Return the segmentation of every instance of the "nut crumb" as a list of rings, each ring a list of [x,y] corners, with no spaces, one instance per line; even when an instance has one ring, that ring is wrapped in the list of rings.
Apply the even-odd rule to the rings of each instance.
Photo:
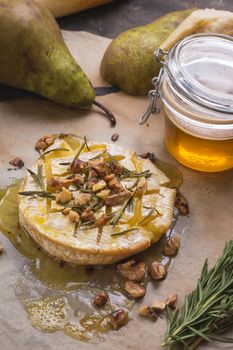
[[[24,166],[24,163],[22,159],[18,157],[16,157],[16,158],[10,161],[9,160],[9,164],[20,169]]]
[[[149,271],[151,278],[155,280],[160,280],[165,278],[166,276],[166,270],[164,265],[156,261],[153,261],[151,265]]]
[[[154,320],[157,320],[159,316],[159,312],[158,314],[154,309],[153,311],[153,308],[147,305],[144,305],[138,309],[138,314],[142,316],[150,318]]]
[[[118,309],[110,314],[109,318],[112,326],[114,330],[118,330],[120,328],[128,322],[128,316],[127,312],[123,309]]]
[[[132,281],[126,281],[124,285],[124,289],[129,296],[136,299],[141,298],[144,296],[146,291],[144,286],[140,284],[136,283]]]
[[[114,143],[115,142],[118,140],[119,136],[119,134],[118,133],[114,133],[111,137],[111,139]]]
[[[186,199],[177,188],[177,192],[175,202],[175,206],[178,210],[180,215],[185,216],[189,214],[189,207],[188,203]]]
[[[107,302],[109,298],[108,295],[109,294],[105,291],[103,291],[101,292],[95,296],[93,300],[93,304],[99,307],[100,307],[104,306]]]
[[[161,312],[165,310],[166,304],[165,302],[161,301],[155,301],[152,305],[153,310],[158,311],[156,312]]]
[[[173,309],[175,309],[177,304],[178,297],[177,294],[173,294],[169,296],[168,297],[166,300],[166,305]]]
[[[152,161],[155,161],[156,159],[156,157],[154,153],[152,152],[146,152],[140,155],[140,157],[144,159],[148,159]]]
[[[54,144],[55,138],[55,136],[51,135],[46,135],[42,137],[36,142],[35,146],[35,150],[39,152],[42,151],[43,151],[47,148],[53,144]]]
[[[175,256],[177,253],[180,247],[180,236],[178,235],[171,237],[167,242],[164,248],[164,255],[167,256]]]
[[[124,263],[116,265],[118,270],[121,274],[121,275],[131,281],[141,281],[145,276],[145,263],[143,262],[136,263],[136,261],[134,260],[130,260]]]

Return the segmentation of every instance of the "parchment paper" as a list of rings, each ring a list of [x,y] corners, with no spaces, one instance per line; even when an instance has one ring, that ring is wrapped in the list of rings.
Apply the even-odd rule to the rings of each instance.
[[[181,248],[178,255],[169,271],[167,279],[156,288],[149,283],[146,296],[141,304],[151,303],[156,299],[165,299],[169,293],[178,293],[180,306],[183,302],[183,296],[195,286],[204,261],[207,256],[212,265],[221,252],[226,241],[232,238],[233,214],[232,204],[233,192],[233,172],[218,174],[203,174],[189,170],[176,163],[166,150],[163,141],[163,115],[151,118],[149,126],[139,126],[139,118],[146,108],[148,98],[141,98],[128,96],[123,93],[115,93],[98,98],[99,100],[111,109],[116,115],[118,122],[115,129],[110,128],[108,120],[93,108],[88,114],[64,108],[45,100],[34,98],[27,98],[9,101],[0,103],[0,163],[1,169],[0,186],[10,184],[12,176],[20,178],[25,174],[25,168],[20,171],[7,171],[9,161],[17,156],[23,157],[27,168],[35,158],[33,147],[36,139],[46,133],[75,133],[79,135],[86,135],[89,139],[110,142],[111,135],[116,131],[120,135],[117,143],[123,146],[134,148],[139,154],[148,151],[154,152],[159,158],[177,165],[184,175],[184,183],[182,187],[182,191],[188,199],[191,211],[189,218],[184,218],[185,228],[181,233],[182,237]],[[105,341],[94,344],[82,343],[66,336],[61,332],[46,334],[32,328],[26,313],[19,301],[15,296],[15,284],[20,274],[18,263],[20,255],[7,239],[0,233],[0,240],[6,248],[6,253],[0,256],[0,350],[22,350],[68,350],[85,349],[108,350],[113,349],[124,350],[129,349],[158,350],[166,328],[166,320],[159,320],[155,323],[138,316],[136,311],[140,303],[135,306],[133,313],[133,318],[128,325],[117,332],[111,332],[105,337]],[[66,42],[74,56],[79,62],[91,79],[94,86],[101,86],[105,84],[100,77],[98,69],[103,52],[110,40],[86,33],[70,32],[63,32]],[[213,343],[209,345],[201,345],[199,349],[232,349],[232,345]]]

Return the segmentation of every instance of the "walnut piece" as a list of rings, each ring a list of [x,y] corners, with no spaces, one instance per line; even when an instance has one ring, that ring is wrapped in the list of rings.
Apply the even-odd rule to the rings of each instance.
[[[61,192],[57,193],[56,196],[56,201],[57,203],[61,203],[64,204],[69,202],[72,198],[72,192],[71,192],[64,187],[63,187]]]
[[[35,148],[39,153],[39,151],[43,151],[44,150],[53,144],[55,140],[55,137],[52,135],[46,135],[42,137],[36,142],[35,147]]]
[[[10,161],[9,164],[15,167],[18,167],[20,170],[24,165],[24,163],[22,159],[18,157],[16,157],[16,158]]]
[[[124,263],[116,265],[118,270],[121,274],[121,275],[131,281],[141,281],[145,276],[145,263],[143,262],[136,263],[136,261],[134,260],[130,260]]]
[[[73,160],[69,168],[69,170],[70,172],[76,174],[81,173],[84,168],[86,165],[87,164],[83,161],[79,159],[75,159],[74,162]]]
[[[111,163],[111,169],[112,173],[113,173],[117,175],[121,175],[123,170],[123,166],[119,163],[114,161],[112,162]]]
[[[79,195],[75,197],[74,202],[76,205],[81,206],[85,206],[90,203],[92,195],[88,193],[83,193],[79,194]]]
[[[124,325],[128,322],[128,316],[127,312],[123,309],[118,309],[110,314],[109,318],[112,326],[115,331]]]
[[[125,189],[118,179],[114,177],[113,179],[109,181],[108,185],[110,189],[111,189],[116,193],[122,192],[126,190]]]
[[[113,174],[109,174],[105,176],[104,179],[108,184],[113,178],[114,180],[115,176],[114,174]]]
[[[153,261],[151,265],[149,271],[151,278],[155,280],[160,280],[165,278],[166,274],[166,270],[164,265],[156,261]]]
[[[113,195],[108,196],[108,198],[106,200],[105,204],[110,207],[122,204],[131,196],[131,192],[127,190],[125,190],[121,192]]]
[[[138,311],[139,315],[150,318],[154,319],[152,320],[157,320],[159,316],[159,315],[153,308],[147,305],[144,305],[138,309]]]
[[[97,183],[93,185],[92,190],[94,192],[98,192],[104,189],[106,186],[107,185],[105,181],[103,180],[98,181]]]
[[[66,216],[67,214],[68,216],[71,210],[71,208],[65,208],[64,210],[63,208],[62,214]]]
[[[87,221],[91,221],[95,219],[94,213],[90,207],[89,207],[85,209],[81,215],[81,220],[87,222]]]
[[[161,301],[155,301],[152,305],[153,310],[158,311],[156,312],[161,312],[165,310],[166,304],[165,302]]]
[[[93,304],[99,307],[100,307],[104,306],[107,302],[109,298],[108,295],[109,294],[105,291],[101,291],[100,293],[95,296],[93,300]]]
[[[100,158],[102,159],[89,160],[88,165],[93,169],[101,176],[105,176],[109,174],[110,172],[110,170],[105,163],[104,159]]]
[[[184,196],[183,196],[179,190],[177,190],[176,198],[175,202],[175,206],[178,210],[180,215],[184,216],[189,214],[189,206],[187,201]]]
[[[80,221],[80,215],[76,212],[72,210],[71,210],[69,214],[68,213],[70,221],[76,223],[77,225]]]
[[[180,236],[178,235],[172,237],[168,240],[164,248],[164,255],[167,256],[175,256],[177,253],[180,247]]]
[[[61,187],[70,188],[68,187],[72,184],[72,180],[70,179],[64,179],[57,177],[53,177],[48,181],[48,185],[57,189],[57,190],[61,190],[63,188]]]
[[[114,133],[111,137],[111,139],[114,143],[115,142],[118,140],[119,136],[119,134],[118,133]]]
[[[126,281],[124,285],[124,290],[126,291],[128,295],[135,299],[140,298],[144,296],[146,291],[144,286],[140,284],[136,283],[132,281]]]
[[[169,296],[168,297],[166,300],[166,305],[173,309],[175,309],[177,304],[178,297],[177,294],[173,294]]]
[[[107,223],[109,219],[106,214],[102,214],[99,218],[96,219],[95,223],[95,227],[101,227],[105,225]]]
[[[109,195],[110,194],[110,190],[109,189],[106,189],[102,190],[98,193],[95,195],[105,201]]]

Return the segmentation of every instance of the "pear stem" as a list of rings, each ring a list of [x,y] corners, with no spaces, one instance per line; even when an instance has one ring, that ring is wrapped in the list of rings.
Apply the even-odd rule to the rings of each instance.
[[[93,103],[95,105],[104,111],[106,115],[110,121],[111,122],[111,126],[114,127],[116,124],[116,119],[112,112],[106,107],[99,102],[95,100]]]

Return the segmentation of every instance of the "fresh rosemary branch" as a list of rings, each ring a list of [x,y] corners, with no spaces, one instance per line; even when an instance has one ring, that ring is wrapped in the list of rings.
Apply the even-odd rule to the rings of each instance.
[[[20,195],[29,196],[33,196],[35,195],[42,198],[55,199],[55,195],[52,194],[52,193],[45,191],[23,191],[18,193]]]
[[[127,234],[128,233],[139,229],[136,227],[132,227],[134,228],[130,228],[119,232],[113,233],[112,232],[111,236],[114,237]]]
[[[177,344],[183,345],[184,349],[195,350],[203,339],[209,342],[214,340],[233,343],[233,339],[225,337],[220,335],[233,326],[233,240],[226,244],[222,255],[218,260],[212,269],[208,270],[208,261],[206,260],[203,267],[200,279],[198,280],[197,287],[190,294],[186,296],[182,312],[178,311],[171,311],[167,308],[169,321],[166,336],[162,346],[169,346]]]
[[[37,174],[32,171],[31,169],[27,169],[30,174],[35,182],[41,189],[41,190],[45,190],[45,187],[43,177],[43,166],[42,164],[38,164],[37,170]]]
[[[57,151],[69,151],[69,149],[61,147],[57,148],[56,148],[48,150],[41,154],[41,155],[38,159],[38,160],[42,158],[46,155],[52,152]]]
[[[87,151],[90,151],[90,149],[87,143],[86,137],[84,135],[84,140],[82,144],[80,146],[76,154],[73,159],[74,162],[77,158],[78,160],[78,158],[82,151],[85,146],[87,146],[85,147],[89,150]]]
[[[119,221],[123,215],[126,209],[129,204],[133,199],[134,196],[136,192],[135,190],[127,200],[123,206],[117,213],[113,218],[111,222],[111,224],[112,224],[114,228]]]

